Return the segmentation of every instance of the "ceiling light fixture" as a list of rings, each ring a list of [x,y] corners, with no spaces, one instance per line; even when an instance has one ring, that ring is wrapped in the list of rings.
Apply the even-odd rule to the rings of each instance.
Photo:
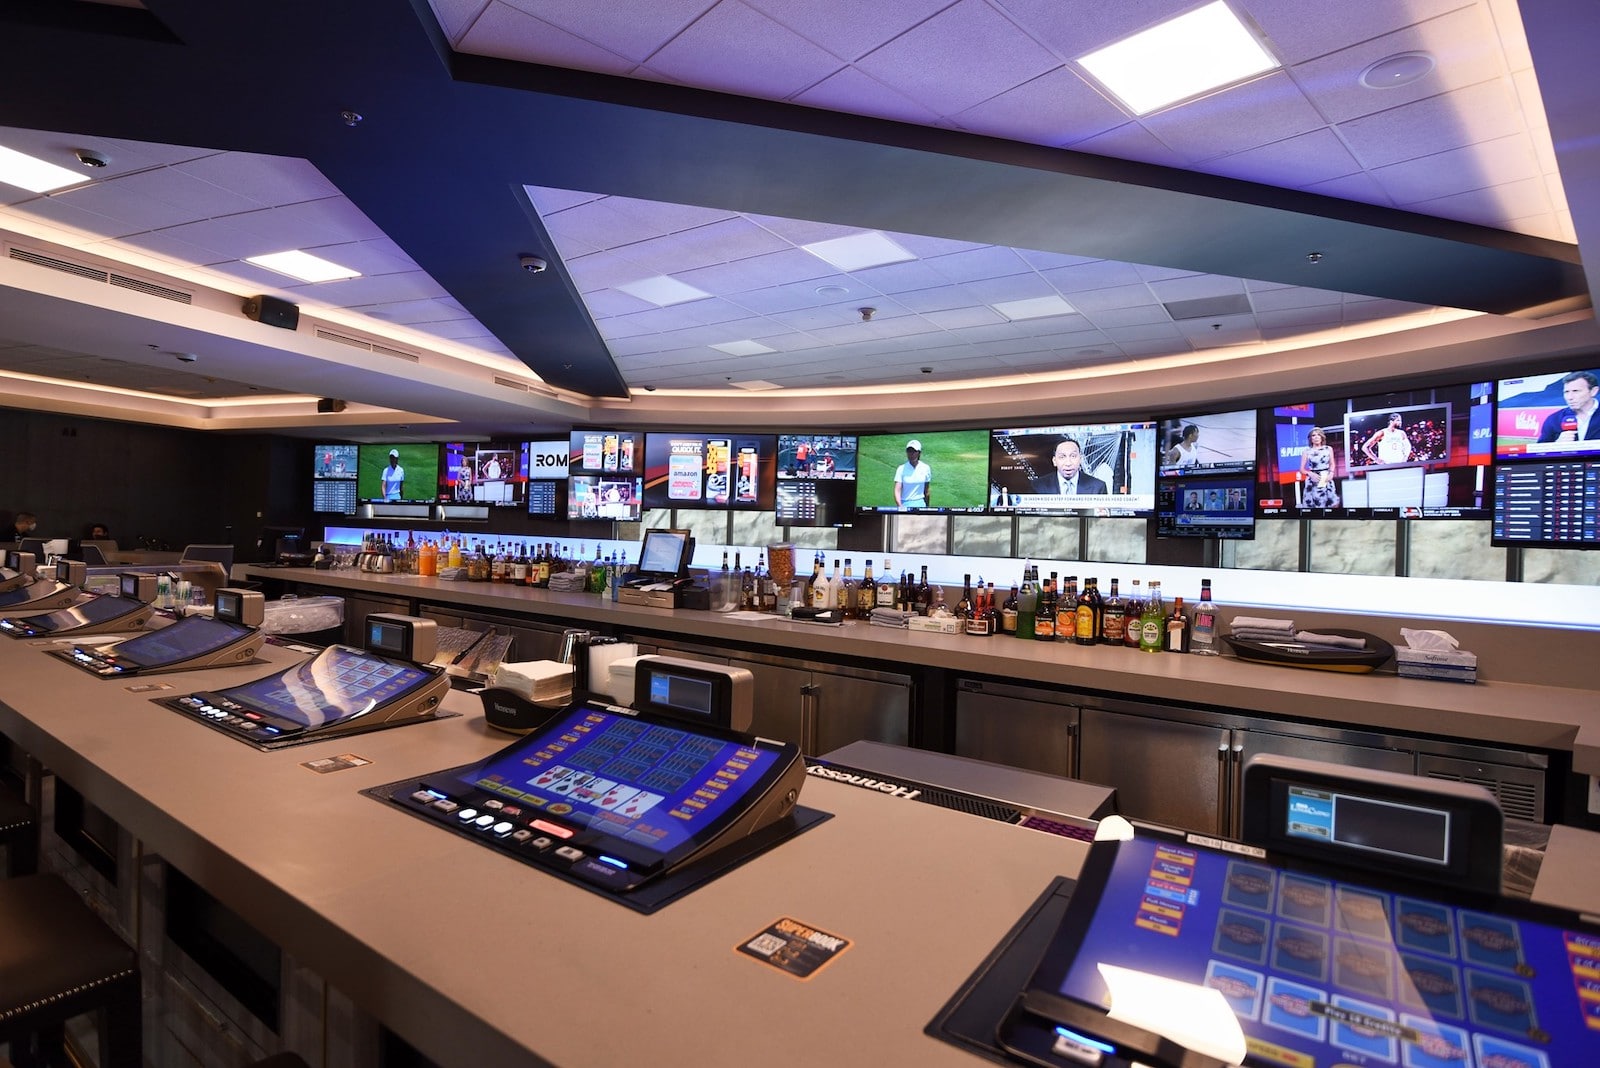
[[[361,273],[300,250],[293,250],[246,258],[246,262],[310,283],[316,283],[360,277]]]
[[[708,298],[712,295],[664,274],[616,286],[618,290],[652,304],[662,307]]]
[[[5,147],[0,145],[0,182],[21,188],[34,193],[45,194],[70,186],[82,184],[89,180],[85,175]]]
[[[914,259],[913,254],[885,235],[874,231],[821,241],[799,247],[842,271],[849,272]]]
[[[777,350],[752,340],[741,340],[710,345],[709,347],[733,356],[751,356],[776,352]]]
[[[1058,295],[1040,297],[996,303],[992,305],[993,309],[1011,321],[1015,321],[1061,315],[1073,314],[1075,310],[1065,299]]]
[[[1435,67],[1434,57],[1429,53],[1422,51],[1412,51],[1393,55],[1375,62],[1367,67],[1359,77],[1359,83],[1364,87],[1375,90],[1393,88],[1414,83],[1432,72]]]
[[[1282,66],[1223,0],[1216,1],[1132,35],[1078,58],[1077,62],[1134,115],[1142,116],[1172,105],[1241,82]]]

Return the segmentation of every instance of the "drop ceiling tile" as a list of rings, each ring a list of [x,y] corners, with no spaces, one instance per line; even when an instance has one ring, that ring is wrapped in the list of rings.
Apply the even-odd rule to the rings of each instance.
[[[708,292],[738,297],[749,292],[779,285],[807,283],[812,292],[831,278],[833,269],[823,261],[804,251],[788,247],[780,247],[775,251],[676,274],[680,280]]]
[[[960,283],[976,280],[989,280],[1015,274],[1032,273],[1027,265],[1013,249],[999,246],[981,246],[967,251],[933,257],[925,261],[932,270],[949,281]]]
[[[476,18],[491,4],[491,0],[429,0],[429,5],[446,37],[454,46]]]
[[[1430,310],[1422,306],[1402,301],[1380,299],[1347,301],[1344,307],[1344,319],[1346,323],[1364,322],[1399,316],[1409,315]]]
[[[1070,143],[1065,146],[1075,151],[1114,158],[1181,168],[1194,163],[1193,158],[1178,152],[1164,143],[1138,122],[1128,122],[1111,130]]]
[[[649,56],[644,65],[652,70],[700,87],[781,101],[825,79],[842,67],[840,59],[738,0],[724,0]]]
[[[1026,249],[1016,249],[1018,254],[1028,266],[1038,271],[1045,271],[1056,268],[1081,265],[1094,262],[1097,258]]]
[[[1276,54],[1289,63],[1298,63],[1357,42],[1376,38],[1422,21],[1471,4],[1474,0],[1371,0],[1358,4],[1328,4],[1319,0],[1246,0],[1238,5],[1260,27]]]
[[[620,290],[612,288],[586,290],[582,296],[583,302],[591,317],[596,320],[621,316],[645,311],[652,308],[651,304]]]
[[[1329,120],[1337,124],[1499,78],[1507,74],[1499,44],[1485,6],[1472,3],[1432,19],[1295,66],[1292,71],[1305,92]],[[1425,51],[1435,58],[1435,68],[1425,77],[1406,85],[1376,89],[1365,88],[1359,80],[1364,70],[1374,63],[1398,53]]]
[[[637,66],[635,61],[542,19],[498,2],[491,5],[463,34],[456,45],[457,51],[496,58],[549,65],[616,75],[627,75]],[[602,9],[610,5],[593,5]]]
[[[740,260],[786,249],[787,244],[764,229],[739,218],[735,218],[657,238],[631,243],[618,250],[643,268],[647,275],[663,274],[675,277],[687,271]]]
[[[120,173],[146,168],[173,165],[215,154],[216,148],[172,145],[110,137],[90,136],[76,139],[71,148],[85,147],[102,152],[110,158],[110,170]]]
[[[886,0],[868,5],[855,4],[849,0],[745,0],[749,5],[842,59],[854,60],[902,34],[949,5],[950,0]]]
[[[959,1],[857,61],[856,65],[882,83],[940,113],[952,116],[1062,64],[1060,60],[1021,31],[1016,25],[981,0]],[[947,61],[951,56],[960,56],[959,64]]]
[[[856,235],[862,232],[860,228],[827,222],[793,219],[752,213],[746,216],[749,221],[768,230],[784,240],[797,246]]]
[[[1159,307],[1149,290],[1143,283],[1133,285],[1114,286],[1105,288],[1074,291],[1068,294],[1068,299],[1078,311],[1093,319],[1098,312],[1117,309]]]
[[[1096,309],[1086,313],[1086,318],[1098,328],[1105,329],[1158,323],[1170,326],[1172,321],[1165,309],[1158,304],[1143,304],[1135,306],[1119,308]]]
[[[896,294],[896,300],[912,311],[923,313],[978,307],[983,304],[966,286],[945,285],[937,288],[912,291]]]
[[[382,238],[387,236],[349,201],[341,196],[227,216],[229,225],[242,231],[270,238],[276,250],[293,249],[311,250],[331,244]]]
[[[989,324],[969,326],[951,330],[956,339],[964,343],[977,345],[996,341],[1015,344],[1025,338],[1025,332],[1019,324],[997,316],[995,321]]]
[[[563,257],[563,264],[578,291],[585,294],[650,277],[653,273],[619,253],[608,251],[570,258]]]
[[[779,328],[780,332],[764,332],[754,335],[754,339],[782,353],[792,353],[822,348],[824,343],[813,335],[804,332],[783,330]],[[771,326],[777,327],[776,323]]]
[[[1303,188],[1358,172],[1360,166],[1331,128],[1322,128],[1300,135],[1208,161],[1199,166],[1209,173],[1288,188]]]
[[[1392,202],[1375,180],[1367,172],[1361,171],[1337,178],[1315,183],[1305,187],[1305,191],[1361,203],[1386,206],[1392,206]]]
[[[417,325],[427,323],[456,322],[472,319],[453,299],[433,299],[425,298],[367,306],[360,309],[364,314],[389,322],[404,325]]]
[[[396,251],[392,243],[387,241],[376,242],[356,242],[320,247],[316,255],[342,266],[368,276],[421,271],[414,261]]]
[[[1279,71],[1142,118],[1142,125],[1185,159],[1201,160],[1226,155],[1311,131],[1327,124],[1285,71]]]
[[[885,234],[919,258],[928,259],[968,251],[974,251],[990,247],[981,243],[945,238],[894,232]]]
[[[1216,297],[1242,295],[1244,291],[1243,280],[1215,275],[1193,275],[1189,277],[1147,282],[1148,287],[1161,303]]]
[[[1038,273],[1029,272],[988,279],[975,279],[967,283],[966,288],[982,302],[992,306],[1015,301],[1047,299],[1053,304],[1062,299],[1054,288]]]
[[[96,231],[103,236],[122,236],[194,221],[198,217],[187,209],[129,190],[116,189],[109,183],[92,185],[59,193],[47,198],[91,213],[110,223],[110,228]]]
[[[172,236],[171,231],[152,231],[119,238],[117,242],[106,242],[96,243],[102,254],[116,259],[118,245],[134,248],[181,266],[204,265],[222,262],[231,258],[199,245]]]
[[[933,324],[919,316],[904,315],[894,319],[884,320],[875,319],[868,323],[848,323],[843,325],[819,327],[808,331],[826,343],[847,343],[864,335],[876,338],[902,338],[939,332]]]
[[[31,196],[31,199],[7,206],[7,213],[28,219],[42,219],[61,226],[70,227],[91,235],[110,235],[122,229],[116,221],[92,211],[75,206],[57,197]]]
[[[305,159],[241,152],[227,152],[214,154],[171,166],[168,171],[184,174],[224,189],[263,205],[273,206],[340,195],[338,188]]]
[[[1546,186],[1541,178],[1533,177],[1523,180],[1402,205],[1407,209],[1429,215],[1487,226],[1497,226],[1506,219],[1546,219],[1545,225],[1553,226],[1554,220]],[[1528,232],[1519,228],[1518,232]]]
[[[949,278],[935,269],[926,260],[910,260],[851,272],[850,277],[870,290],[886,294],[899,294],[948,285]]]
[[[1278,332],[1280,337],[1297,332],[1342,323],[1342,305],[1337,304],[1324,305],[1257,312],[1256,318],[1265,338],[1269,330]]]
[[[541,214],[541,222],[559,249],[567,239],[580,241],[601,249],[614,249],[638,239],[639,235],[638,221],[618,211],[611,197],[577,203],[555,211]]]
[[[1521,129],[1520,112],[1508,79],[1496,79],[1343,123],[1340,130],[1355,157],[1369,169],[1512,135]]]
[[[418,299],[442,298],[448,295],[442,286],[420,271],[361,277],[314,284],[293,285],[288,287],[303,297],[349,308]]]
[[[1143,288],[1143,281],[1136,266],[1118,261],[1098,260],[1090,263],[1041,272],[1044,278],[1059,291],[1076,303],[1078,299],[1075,295],[1088,290],[1105,290],[1113,287],[1138,286],[1143,292],[1143,301],[1152,299],[1148,289]],[[1078,305],[1084,309],[1090,305]]]
[[[1218,345],[1258,342],[1260,338],[1257,322],[1252,314],[1222,316],[1212,319],[1187,320],[1177,324],[1180,332],[1198,347],[1214,347]]]
[[[631,59],[643,61],[717,5],[716,0],[660,0],[645,4],[599,4],[584,0],[502,0],[509,6],[538,15],[552,24],[591,41],[602,42]]]
[[[586,203],[608,198],[603,194],[590,192],[532,185],[524,185],[523,190],[541,218]]]
[[[1291,309],[1342,304],[1345,295],[1335,291],[1305,287],[1286,287],[1276,289],[1251,291],[1251,303],[1258,313]]]
[[[1003,316],[986,307],[974,307],[924,313],[924,317],[935,326],[943,330],[950,330],[1006,322]]]
[[[728,298],[741,307],[758,314],[768,315],[837,304],[842,299],[850,300],[850,294],[819,294],[815,291],[820,287],[836,285],[840,276],[827,275],[820,278],[732,294]],[[866,295],[864,290],[858,296]]]
[[[1119,342],[1118,346],[1126,357],[1133,358],[1143,358],[1182,354],[1194,351],[1191,344],[1186,338],[1167,341],[1160,340]]]
[[[961,127],[973,132],[1045,145],[1058,145],[1082,140],[1110,130],[1127,121],[1127,114],[1090,86],[1069,67],[1061,66],[978,104],[952,117]]]
[[[942,117],[901,93],[881,83],[854,67],[844,67],[792,97],[792,102],[803,106],[932,126],[940,123]]]
[[[1487,144],[1453,150],[1372,170],[1372,176],[1398,206],[1406,206],[1466,192],[1537,178],[1540,171],[1529,138],[1520,134]],[[1535,210],[1549,208],[1547,203]]]
[[[634,224],[633,240],[664,236],[739,218],[738,213],[727,210],[618,196],[606,197],[608,208]]]
[[[1121,346],[1125,347],[1128,343],[1166,340],[1172,343],[1183,337],[1183,333],[1176,324],[1170,322],[1164,323],[1153,323],[1120,327],[1103,327],[1102,332],[1107,338]]]

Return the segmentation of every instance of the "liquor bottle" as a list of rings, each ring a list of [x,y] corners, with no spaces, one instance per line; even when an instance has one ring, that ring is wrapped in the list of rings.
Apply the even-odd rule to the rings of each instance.
[[[804,603],[808,606],[814,605],[818,586],[826,581],[825,574],[823,556],[821,552],[816,552],[814,556],[814,565]]]
[[[1098,577],[1090,578],[1090,587],[1089,591],[1095,615],[1095,621],[1096,643],[1102,643],[1107,640],[1104,633],[1104,600],[1098,585]]]
[[[504,584],[508,579],[508,572],[509,562],[503,551],[503,547],[497,547],[497,551],[491,551],[490,576],[490,582]]]
[[[963,590],[961,598],[957,605],[955,614],[958,620],[965,622],[972,614],[973,605],[972,596],[971,578],[970,573],[964,575]]]
[[[932,609],[932,590],[928,580],[928,574],[927,565],[922,565],[920,572],[920,581],[916,591],[916,613],[921,616],[928,616]]]
[[[987,606],[985,600],[985,587],[980,577],[980,582],[973,592],[968,614],[965,624],[965,632],[971,636],[988,636],[988,627]]]
[[[985,605],[986,633],[991,636],[1000,633],[1002,624],[1001,611],[997,600],[995,587],[992,582],[987,584],[985,592]]]
[[[898,591],[898,585],[893,575],[889,558],[885,558],[882,573],[877,585],[875,607],[893,609],[897,607]]]
[[[1015,635],[1018,639],[1033,640],[1036,636],[1036,616],[1038,601],[1038,592],[1033,567],[1030,565],[1025,567],[1022,584],[1017,605],[1017,619]]]
[[[750,571],[742,566],[742,554],[736,551],[734,559],[734,573],[738,586],[737,610],[752,610],[754,605],[754,586],[753,577]]]
[[[1142,642],[1142,618],[1146,605],[1141,589],[1140,580],[1136,578],[1132,583],[1132,590],[1125,606],[1125,626],[1124,645],[1134,649],[1140,649]]]
[[[1034,620],[1034,639],[1040,641],[1051,642],[1056,640],[1057,615],[1056,598],[1054,589],[1055,573],[1052,573],[1050,578],[1045,580],[1036,608]]]
[[[1125,642],[1126,606],[1119,594],[1117,577],[1111,577],[1110,596],[1105,599],[1103,607],[1103,637],[1108,644],[1121,645]]]
[[[552,568],[552,563],[549,543],[547,542],[541,548],[538,559],[535,578],[535,584],[539,587],[543,588],[548,586]]]
[[[1165,609],[1161,598],[1159,581],[1153,580],[1150,585],[1150,595],[1140,622],[1140,651],[1154,653],[1162,652],[1165,621]]]
[[[1000,608],[1000,632],[1013,637],[1017,636],[1019,612],[1018,595],[1018,586],[1012,585],[1010,593]]]
[[[844,566],[844,578],[838,585],[835,591],[837,606],[843,619],[854,619],[856,603],[856,584],[853,577],[853,564],[851,558],[846,558]]]
[[[524,586],[527,582],[528,562],[526,552],[526,544],[524,541],[519,547],[512,559],[511,569],[508,580],[513,584],[519,586]]]
[[[461,548],[459,540],[452,538],[450,542],[447,558],[447,567],[458,568],[462,566],[462,559]]]
[[[1174,598],[1174,611],[1168,616],[1165,623],[1163,648],[1165,652],[1180,653],[1189,652],[1190,643],[1190,622],[1184,611],[1182,597],[1178,596]]]
[[[810,607],[818,609],[825,609],[833,605],[832,586],[826,572],[825,558],[819,552],[817,566],[810,593]]]
[[[1194,614],[1190,630],[1190,651],[1198,655],[1214,656],[1219,654],[1216,626],[1217,607],[1212,598],[1211,579],[1202,579],[1202,585],[1200,601],[1194,608]]]
[[[874,576],[870,556],[864,561],[864,574],[856,593],[855,618],[866,620],[870,619],[873,608],[876,606],[877,586]]]
[[[1074,608],[1074,642],[1079,645],[1092,645],[1098,642],[1098,634],[1099,614],[1096,609],[1095,600],[1091,593],[1095,579],[1086,577],[1082,590],[1078,594]]]

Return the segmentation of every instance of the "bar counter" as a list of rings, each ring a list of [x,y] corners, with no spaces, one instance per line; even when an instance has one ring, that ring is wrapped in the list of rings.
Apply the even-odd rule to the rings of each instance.
[[[808,778],[800,803],[832,817],[648,917],[359,795],[365,788],[477,760],[513,740],[485,726],[475,698],[452,692],[445,706],[460,716],[264,753],[125,690],[140,680],[104,681],[45,655],[46,642],[0,641],[0,730],[129,830],[145,852],[168,861],[430,1058],[447,1068],[500,1064],[813,1065],[972,1065],[969,1054],[923,1035],[921,1030],[1055,875],[1076,873],[1085,846],[1070,840],[821,779]],[[852,941],[849,950],[803,982],[734,950],[783,916]],[[268,645],[262,665],[155,676],[179,694],[237,684],[293,662],[301,655]],[[325,775],[301,763],[345,753],[359,754],[373,763]]]
[[[780,655],[813,655],[869,662],[890,669],[924,666],[1015,682],[1064,686],[1103,694],[1148,698],[1193,707],[1227,709],[1354,728],[1407,731],[1477,743],[1571,752],[1573,772],[1600,776],[1600,694],[1595,689],[1493,681],[1465,684],[1400,678],[1391,674],[1349,674],[1246,663],[1226,655],[1217,657],[1150,655],[1128,649],[904,632],[857,623],[829,627],[773,618],[760,621],[731,620],[713,613],[623,605],[594,595],[402,575],[239,565],[234,575],[460,607],[472,607],[571,625],[736,645]],[[1542,634],[1522,628],[1526,642],[1543,642]]]

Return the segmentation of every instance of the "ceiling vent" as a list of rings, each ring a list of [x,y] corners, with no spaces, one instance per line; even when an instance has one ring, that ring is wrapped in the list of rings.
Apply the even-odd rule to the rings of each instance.
[[[529,392],[531,388],[530,384],[498,376],[495,376],[493,380],[495,385],[525,392]]]
[[[318,325],[315,329],[315,337],[364,350],[379,355],[402,359],[414,363],[420,363],[420,356],[415,353],[399,349],[372,340],[334,331]]]
[[[1243,293],[1176,301],[1162,304],[1174,321],[1197,319],[1213,319],[1232,315],[1251,314],[1252,309],[1247,296]]]
[[[9,251],[9,257],[14,260],[100,282],[182,304],[192,304],[192,294],[142,279],[32,251],[12,246]]]

